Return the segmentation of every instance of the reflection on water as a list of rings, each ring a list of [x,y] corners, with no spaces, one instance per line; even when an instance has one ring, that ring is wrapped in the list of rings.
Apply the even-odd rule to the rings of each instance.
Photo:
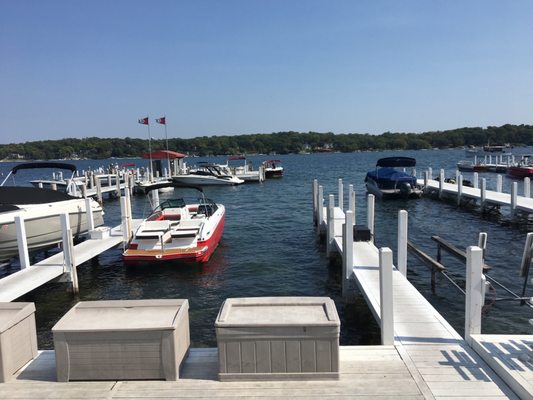
[[[312,223],[311,179],[317,178],[324,187],[324,194],[337,193],[337,178],[343,178],[345,185],[355,185],[358,223],[366,223],[366,208],[364,177],[367,171],[373,169],[378,158],[394,155],[394,151],[370,153],[292,155],[280,156],[286,169],[283,179],[269,180],[261,184],[248,184],[235,187],[214,187],[205,189],[206,196],[226,206],[226,226],[220,245],[208,263],[177,265],[171,263],[124,266],[121,259],[121,249],[113,249],[78,267],[80,294],[76,298],[68,291],[69,284],[48,284],[18,300],[36,301],[39,348],[53,348],[51,328],[60,317],[79,300],[167,298],[187,298],[190,302],[191,342],[195,347],[215,345],[214,322],[222,302],[229,297],[262,296],[329,296],[335,300],[342,321],[341,344],[379,344],[379,330],[361,295],[357,294],[354,304],[345,305],[340,294],[340,266],[327,261],[324,243],[319,243]],[[396,250],[397,215],[399,208],[409,211],[409,238],[428,254],[436,256],[436,245],[429,237],[437,235],[460,247],[476,244],[478,232],[488,232],[487,263],[494,267],[490,274],[518,293],[523,282],[517,277],[527,226],[518,229],[495,218],[483,218],[478,213],[458,208],[453,204],[423,198],[419,200],[376,201],[376,244]],[[408,278],[450,322],[461,333],[463,328],[464,300],[460,292],[443,277],[438,276],[436,294],[430,291],[430,272],[416,258],[409,256]],[[505,302],[495,304],[483,321],[483,332],[529,333],[531,329],[527,321],[532,316],[529,309]],[[401,152],[418,160],[418,173],[431,166],[436,176],[440,167],[446,169],[446,176],[455,176],[455,163],[464,157],[463,150]],[[116,198],[104,202],[106,224],[114,226],[120,224],[120,204]],[[448,273],[460,282],[464,282],[464,264],[445,254],[442,262],[448,267]],[[146,217],[150,210],[145,196],[133,196],[132,201],[133,218]],[[80,169],[105,165],[105,161],[75,161]],[[495,188],[496,174],[486,173],[488,189]],[[256,167],[267,156],[249,157]],[[17,267],[3,267],[0,274],[11,272]],[[504,189],[509,191],[511,181],[504,178]],[[3,174],[12,164],[4,163],[0,167]],[[173,193],[160,193],[161,200]],[[210,161],[221,162],[223,158],[211,158]],[[130,161],[141,165],[144,160]]]

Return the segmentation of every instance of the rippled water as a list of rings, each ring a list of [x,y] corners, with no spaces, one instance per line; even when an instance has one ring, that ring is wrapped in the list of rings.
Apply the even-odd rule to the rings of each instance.
[[[194,347],[215,346],[214,320],[222,303],[227,297],[259,296],[331,296],[335,301],[342,321],[341,344],[370,344],[379,342],[379,331],[361,295],[353,305],[345,305],[340,296],[340,266],[326,260],[324,244],[318,241],[312,222],[312,179],[317,178],[324,187],[324,194],[337,193],[337,178],[343,178],[345,185],[354,184],[357,194],[357,217],[360,224],[366,221],[364,178],[367,171],[373,168],[378,158],[394,155],[412,156],[417,159],[419,174],[431,165],[436,177],[438,168],[445,168],[447,176],[455,176],[455,163],[465,157],[463,150],[433,150],[429,151],[293,155],[279,156],[286,168],[283,179],[269,180],[261,184],[247,184],[236,187],[211,187],[204,189],[207,196],[226,206],[226,226],[220,246],[206,265],[182,265],[124,266],[121,260],[121,249],[114,249],[78,267],[80,294],[76,299],[68,292],[69,284],[48,284],[18,300],[36,302],[39,348],[52,348],[51,326],[78,300],[164,298],[189,298],[190,305],[191,340]],[[494,269],[489,274],[516,292],[520,292],[522,283],[518,273],[525,237],[525,228],[512,226],[495,218],[487,219],[473,212],[457,208],[454,204],[424,198],[415,200],[376,202],[376,244],[396,250],[397,212],[405,208],[409,213],[409,238],[429,254],[436,256],[436,245],[429,237],[438,235],[460,247],[476,244],[478,233],[482,231],[489,233],[486,260]],[[436,294],[430,292],[430,272],[415,258],[409,255],[409,278],[460,333],[464,329],[464,297],[443,276],[438,277]],[[529,308],[520,306],[515,302],[496,302],[483,320],[483,332],[529,333],[531,329],[527,321],[532,314]],[[113,199],[104,201],[106,224],[115,226],[120,222],[119,200]],[[464,284],[464,264],[445,254],[443,261],[452,276],[460,283]],[[149,210],[145,196],[133,196],[132,203],[134,219],[146,216]],[[75,161],[80,169],[109,164],[101,161]],[[496,174],[485,173],[489,188],[495,188]],[[0,164],[0,173],[5,174],[13,164]],[[249,157],[257,165],[267,156]],[[10,273],[15,267],[3,267],[2,274]],[[504,186],[508,191],[512,181],[504,178]],[[17,182],[22,183],[25,178],[22,172],[17,175]],[[517,149],[517,153],[527,153],[532,149]],[[209,161],[222,162],[223,158],[210,158]],[[508,297],[505,293],[498,291],[498,297]],[[172,195],[162,192],[161,199]],[[143,160],[132,160],[141,166]]]

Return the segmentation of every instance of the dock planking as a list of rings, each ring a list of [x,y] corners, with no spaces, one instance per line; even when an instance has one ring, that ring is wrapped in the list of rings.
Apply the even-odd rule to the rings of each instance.
[[[222,382],[218,381],[218,352],[216,348],[191,348],[181,370],[180,379],[176,381],[112,381],[55,383],[55,359],[53,351],[41,351],[38,357],[17,374],[15,379],[0,386],[0,398],[8,400],[21,398],[32,399],[52,398],[59,399],[86,398],[97,399],[156,399],[161,398],[184,399],[256,399],[335,399],[420,400],[425,398],[398,351],[394,346],[341,346],[340,351],[341,376],[339,380],[327,381],[262,381]]]

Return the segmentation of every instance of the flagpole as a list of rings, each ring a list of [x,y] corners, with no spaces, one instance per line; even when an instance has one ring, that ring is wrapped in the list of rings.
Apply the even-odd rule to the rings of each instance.
[[[152,168],[153,164],[152,163],[152,159],[151,140],[150,125],[149,120],[149,116],[147,113],[147,124],[149,140],[149,177],[151,182],[153,179],[153,173]]]
[[[167,128],[166,119],[166,113],[163,118],[164,118],[165,125],[164,123],[165,131],[165,135],[166,145],[167,155],[168,171],[169,177],[172,176],[171,165],[170,160],[170,156],[168,152],[169,151],[168,142]]]

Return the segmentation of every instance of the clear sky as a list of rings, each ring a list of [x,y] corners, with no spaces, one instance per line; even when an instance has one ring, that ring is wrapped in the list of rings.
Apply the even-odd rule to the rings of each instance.
[[[167,0],[0,0],[0,144],[69,137],[147,137],[146,127],[136,123],[140,117],[166,115],[169,137],[189,137],[273,132],[290,130],[347,133],[419,132],[469,126],[533,123],[533,0],[446,1],[442,0]],[[152,126],[152,137],[164,136],[162,126]]]

